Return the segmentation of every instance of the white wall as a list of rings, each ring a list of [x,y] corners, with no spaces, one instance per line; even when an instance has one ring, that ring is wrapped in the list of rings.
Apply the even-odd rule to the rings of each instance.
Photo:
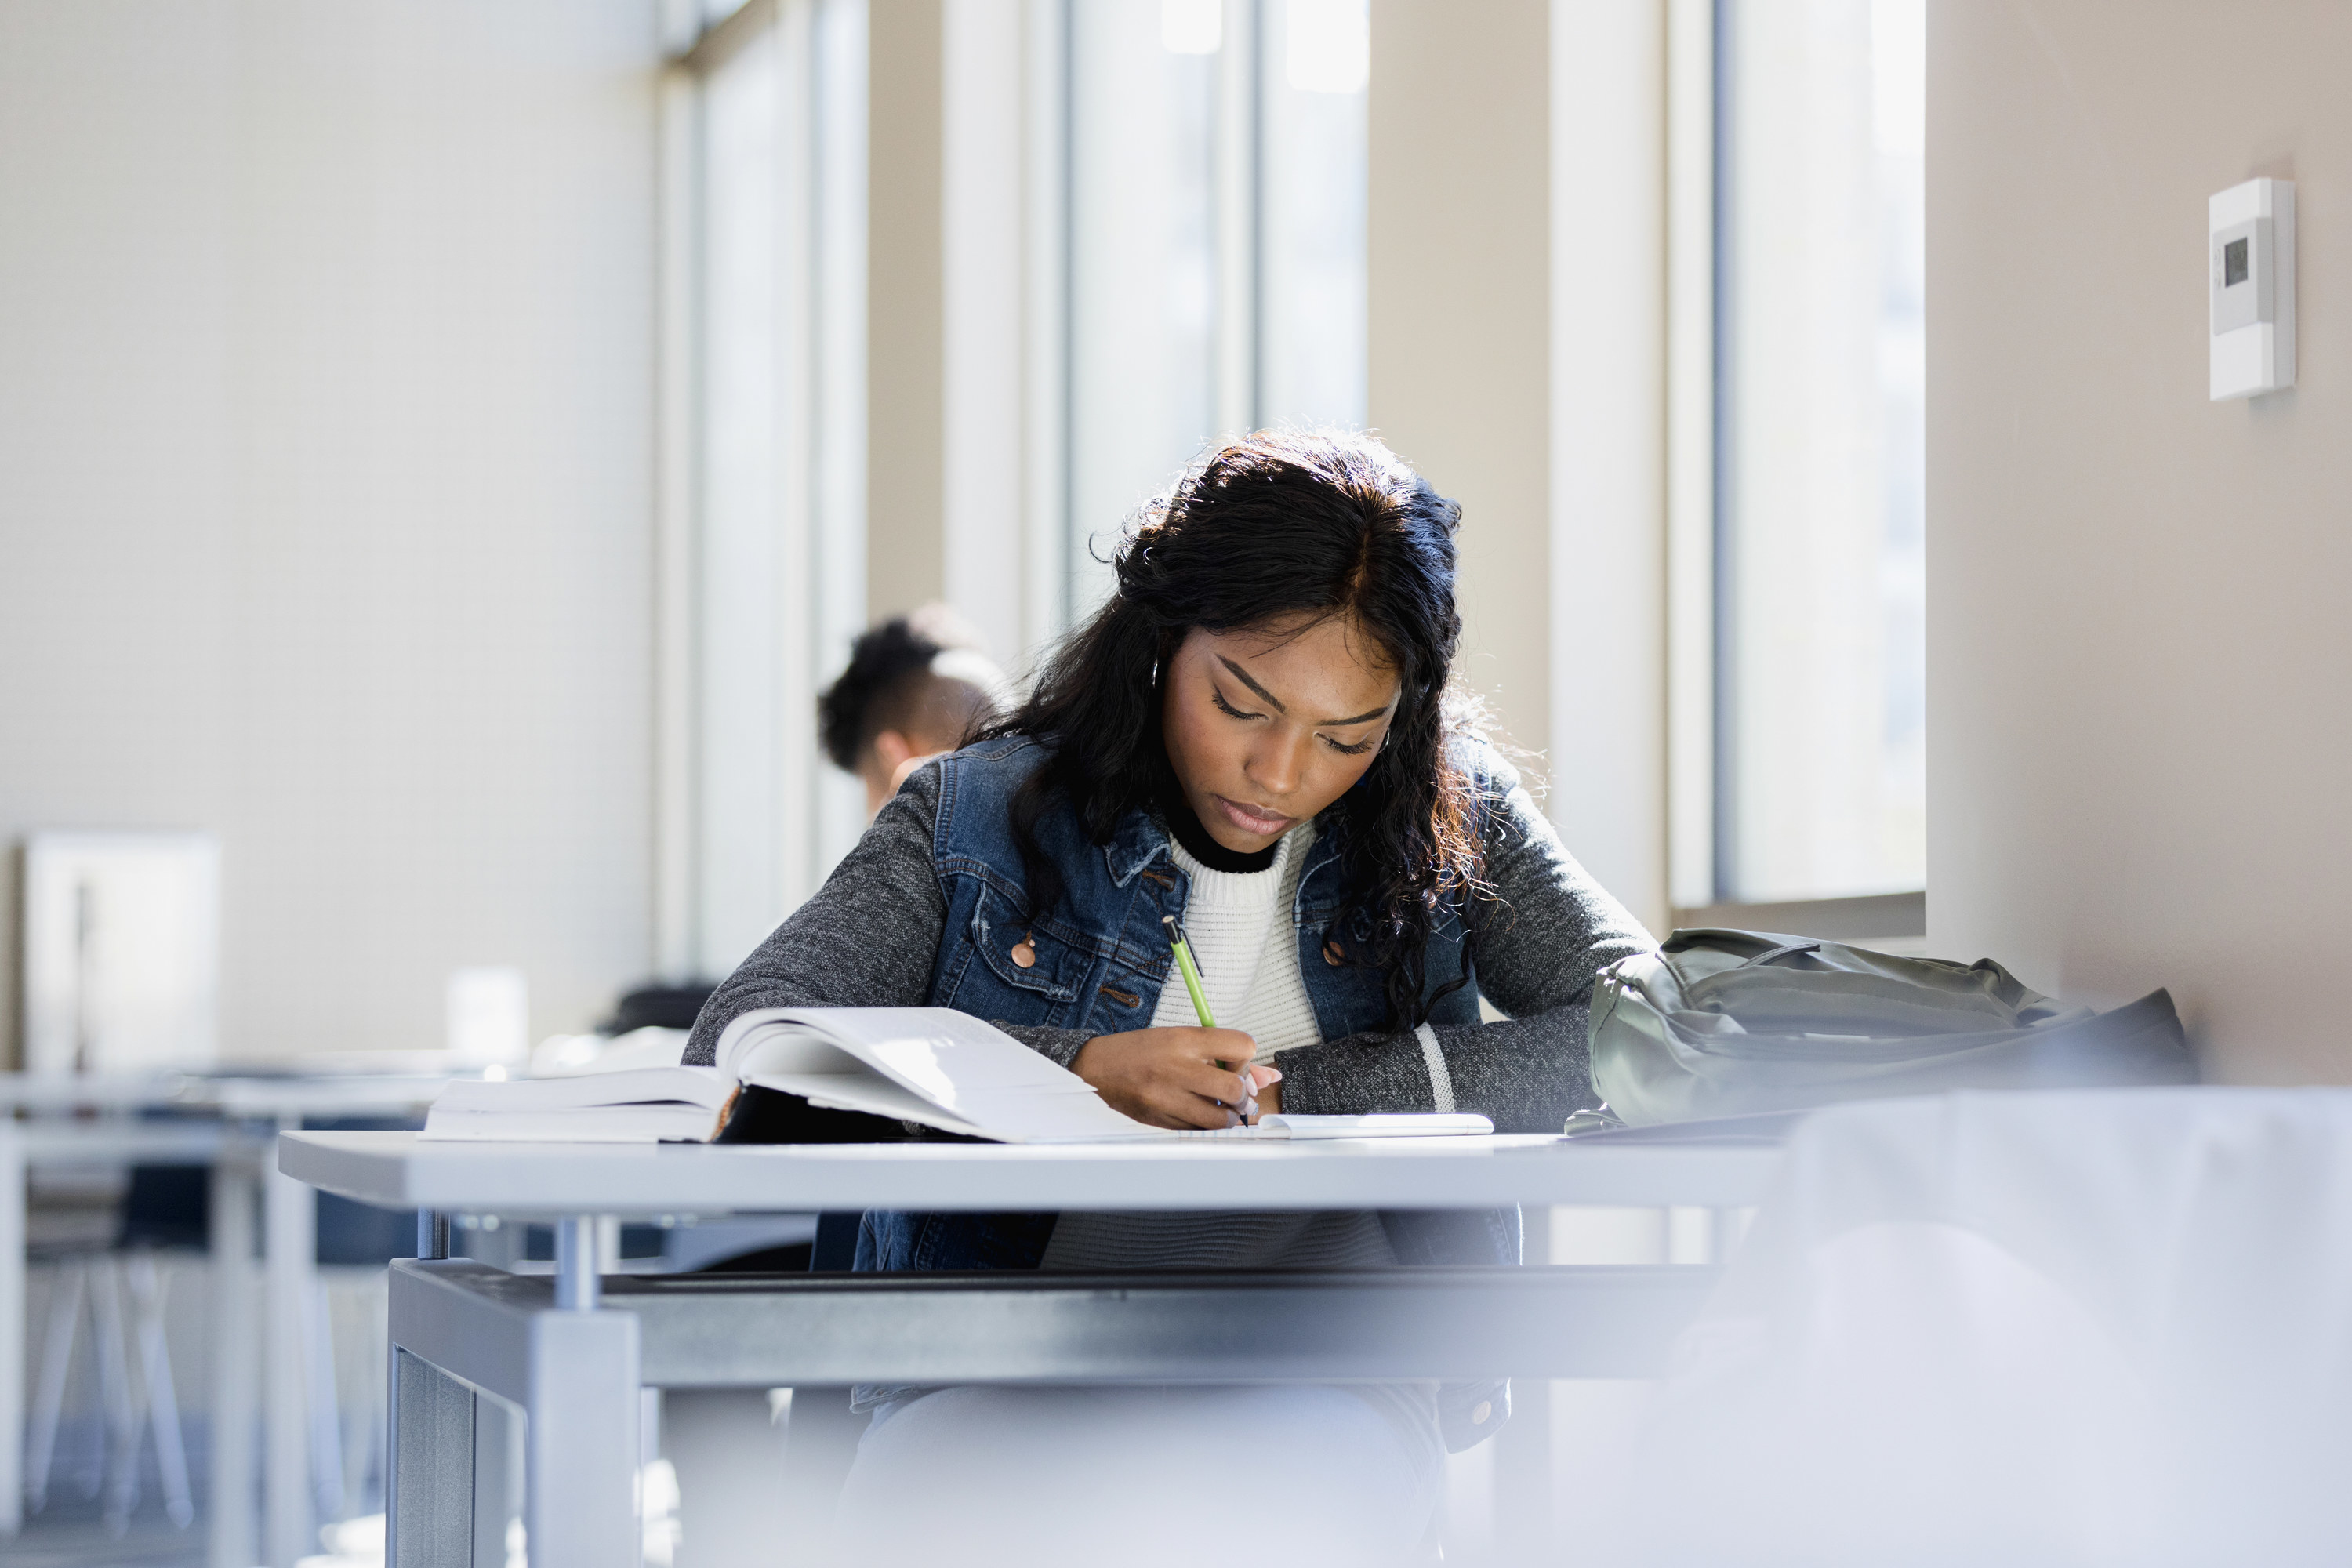
[[[2352,1040],[2334,984],[2352,890],[2345,678],[2352,669],[2352,449],[2345,258],[2352,244],[2352,10],[2333,0],[2087,0],[2036,5],[1934,0],[1928,33],[1928,829],[1930,946],[1957,957],[1998,956],[2039,988],[2103,1004],[2168,984],[2192,1023],[2209,1075],[2231,1081],[2352,1081]],[[2206,197],[2257,174],[2297,181],[2300,385],[2253,403],[2207,402]]]
[[[648,0],[523,0],[504,4],[17,0],[0,10],[0,839],[45,825],[212,827],[225,842],[224,1050],[240,1056],[442,1043],[442,978],[456,964],[512,962],[530,972],[535,1030],[581,1026],[648,964],[655,25]],[[13,897],[0,940],[15,946]]]
[[[1661,0],[1552,0],[1550,18],[1550,361],[1549,793],[1544,809],[1588,870],[1653,930],[1663,934],[1671,923],[1667,873],[1666,503],[1666,16]]]

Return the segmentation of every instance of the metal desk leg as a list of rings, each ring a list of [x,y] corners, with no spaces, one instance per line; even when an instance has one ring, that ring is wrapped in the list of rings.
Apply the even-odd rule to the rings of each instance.
[[[558,1231],[557,1310],[534,1314],[530,1339],[530,1391],[526,1450],[526,1534],[531,1563],[569,1568],[639,1568],[643,1547],[637,1493],[640,1361],[637,1317],[633,1312],[600,1310],[595,1222],[592,1217],[560,1221]]]
[[[306,1438],[308,1423],[304,1356],[299,1352],[315,1279],[315,1194],[312,1188],[271,1168],[265,1181],[267,1354],[263,1367],[265,1400],[265,1563],[271,1568],[293,1568],[299,1558],[316,1553]]]
[[[14,1536],[21,1527],[24,1498],[23,1443],[25,1422],[26,1226],[27,1194],[22,1142],[11,1121],[0,1118],[0,1537]]]
[[[210,1240],[213,1283],[213,1338],[210,1514],[208,1561],[211,1568],[248,1568],[256,1563],[255,1399],[259,1342],[255,1325],[253,1279],[256,1172],[240,1160],[226,1154],[211,1170]]]

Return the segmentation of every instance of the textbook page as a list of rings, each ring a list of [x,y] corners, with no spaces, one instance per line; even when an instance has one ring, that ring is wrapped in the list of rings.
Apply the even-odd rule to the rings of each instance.
[[[747,1015],[727,1026],[718,1052],[725,1068],[745,1079],[833,1106],[939,1122],[939,1111],[986,1136],[1016,1142],[1069,1141],[1158,1135],[1104,1104],[1089,1084],[983,1021],[946,1008],[778,1009]],[[892,1088],[932,1109],[919,1116],[877,1089]]]
[[[1062,1142],[1212,1138],[1267,1141],[1418,1137],[1492,1133],[1492,1122],[1481,1116],[1424,1113],[1352,1116],[1271,1115],[1252,1127],[1189,1131],[1149,1127],[1110,1108],[1086,1081],[982,1020],[949,1009],[929,1008],[770,1009],[740,1016],[722,1035],[718,1056],[730,1074],[834,1108],[911,1119],[1009,1142]]]
[[[944,1106],[960,1091],[1003,1090],[1092,1095],[1095,1090],[1081,1079],[981,1019],[945,1008],[767,1009],[735,1019],[722,1035],[718,1052],[719,1064],[739,1078],[759,1073],[855,1073],[864,1063]]]

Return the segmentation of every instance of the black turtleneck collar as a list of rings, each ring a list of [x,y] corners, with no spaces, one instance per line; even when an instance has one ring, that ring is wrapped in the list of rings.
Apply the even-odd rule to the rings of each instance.
[[[1160,814],[1179,844],[1207,869],[1226,873],[1256,873],[1270,869],[1279,847],[1279,841],[1257,852],[1239,852],[1217,843],[1200,822],[1169,770],[1163,776],[1157,801]]]

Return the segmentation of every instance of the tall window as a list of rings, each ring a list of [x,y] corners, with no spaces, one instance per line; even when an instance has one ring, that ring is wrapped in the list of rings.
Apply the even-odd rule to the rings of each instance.
[[[858,782],[825,768],[815,749],[813,696],[859,628],[866,595],[864,469],[867,23],[864,0],[688,0],[694,37],[680,43],[670,115],[672,331],[664,582],[666,733],[683,763],[664,764],[662,967],[723,973],[814,889],[863,826]],[[1360,426],[1365,411],[1367,0],[1043,0],[986,14],[1022,31],[1021,175],[942,157],[1021,208],[1026,265],[1022,439],[1046,477],[1017,546],[1043,608],[1024,628],[1032,637],[1093,610],[1108,583],[1096,551],[1213,437],[1276,422]]]
[[[1365,0],[1084,0],[1068,7],[1069,492],[1072,615],[1083,617],[1108,589],[1108,574],[1097,558],[1136,505],[1163,486],[1213,437],[1277,422],[1360,426],[1365,410],[1368,15]]]
[[[690,755],[681,799],[664,805],[691,874],[663,944],[665,968],[724,974],[809,893],[863,825],[857,783],[824,766],[814,739],[814,693],[858,625],[865,600],[862,475],[866,16],[861,0],[758,0],[740,12],[724,5],[684,59],[690,78],[673,167],[690,195],[672,216],[683,227],[674,332],[688,365],[671,417],[684,426],[681,546],[671,552],[686,583],[667,603],[688,629],[671,641],[691,671],[681,682],[688,714],[671,732]]]
[[[1715,897],[1719,901],[1780,901],[1916,890],[1924,885],[1924,0],[1715,0],[1716,467]]]
[[[1367,264],[1369,20],[1366,0],[1266,0],[1262,25],[1264,46],[1260,120],[1259,260],[1260,299],[1255,422],[1360,426],[1366,419],[1368,310]]]

